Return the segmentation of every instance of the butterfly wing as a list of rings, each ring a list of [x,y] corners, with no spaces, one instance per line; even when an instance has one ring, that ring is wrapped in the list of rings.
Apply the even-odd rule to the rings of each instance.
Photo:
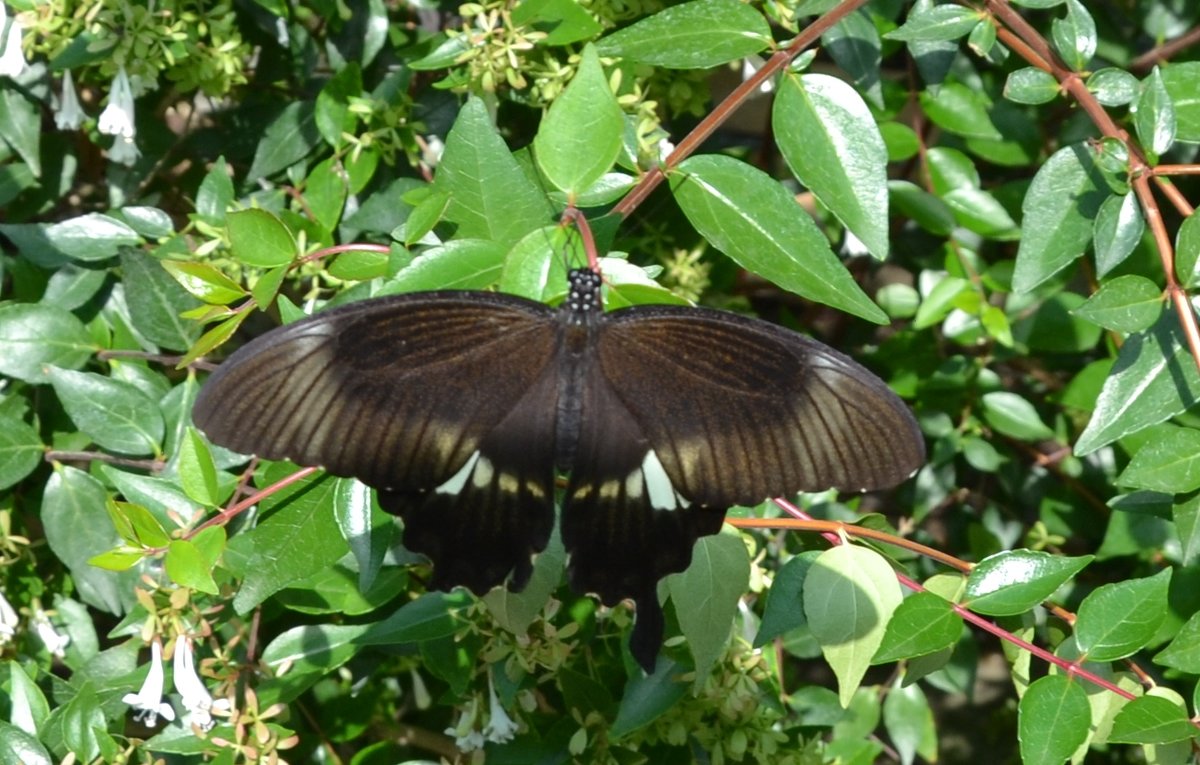
[[[924,443],[916,422],[906,405],[874,374],[842,354],[814,340],[762,321],[705,309],[669,306],[642,306],[607,313],[595,346],[599,369],[636,420],[679,496],[695,504],[712,507],[755,504],[768,497],[828,489],[859,491],[891,487],[911,475],[924,461]],[[666,386],[673,395],[661,395]]]
[[[335,475],[352,476],[380,490],[381,505],[406,521],[405,544],[433,559],[437,587],[466,584],[478,593],[487,590],[516,568],[515,584],[528,576],[530,554],[544,548],[553,522],[554,404],[557,338],[554,312],[542,304],[507,295],[450,292],[404,295],[370,300],[327,311],[270,332],[239,349],[208,379],[195,405],[193,420],[215,442],[240,452],[323,467]]]

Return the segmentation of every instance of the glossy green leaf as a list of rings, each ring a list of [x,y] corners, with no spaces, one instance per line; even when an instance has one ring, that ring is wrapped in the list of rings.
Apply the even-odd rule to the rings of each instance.
[[[1018,292],[1026,292],[1038,286],[1081,256],[1091,241],[1094,221],[1102,202],[1108,197],[1107,187],[1095,166],[1092,150],[1085,145],[1077,144],[1059,149],[1038,171],[1023,201],[1022,237],[1018,251],[1012,287]]]
[[[675,606],[681,628],[695,661],[698,691],[704,686],[702,679],[727,646],[730,628],[738,609],[738,602],[747,589],[751,574],[749,554],[740,533],[727,526],[725,532],[699,538],[694,545],[691,563],[684,572],[669,576],[666,580],[671,599]]]
[[[529,583],[519,592],[514,592],[506,587],[495,588],[482,598],[492,617],[502,627],[517,636],[524,635],[538,615],[542,613],[554,591],[560,586],[566,563],[566,555],[559,536],[554,534],[546,548],[536,557]]]
[[[297,254],[297,248],[291,233],[278,218],[265,210],[249,209],[229,214],[226,219],[233,256],[239,261],[248,265],[266,268],[290,264]]]
[[[1095,556],[1065,557],[1034,550],[1012,550],[994,554],[983,559],[970,571],[962,604],[979,613],[995,616],[1015,615],[1028,611],[1051,597],[1056,590],[1091,562]]]
[[[361,68],[358,61],[350,61],[326,81],[316,99],[313,116],[318,132],[328,145],[335,148],[340,147],[345,141],[343,133],[352,133],[357,119],[350,111],[350,100],[363,97],[363,84]]]
[[[178,585],[214,595],[218,594],[218,588],[211,574],[212,565],[190,541],[177,539],[170,542],[164,561],[164,567],[169,577]]]
[[[950,602],[931,592],[918,592],[906,597],[896,609],[889,622],[882,643],[872,659],[872,664],[882,664],[934,653],[954,645],[962,634],[963,621]]]
[[[441,191],[430,190],[427,196],[415,205],[412,212],[402,225],[403,233],[402,241],[409,246],[422,240],[441,221],[450,205],[450,194]]]
[[[502,273],[507,248],[499,242],[476,239],[455,239],[428,251],[394,276],[378,294],[395,294],[405,292],[436,289],[481,289],[496,283]]]
[[[921,92],[921,105],[930,119],[941,128],[964,137],[1000,140],[1003,136],[993,123],[989,111],[991,104],[984,92],[973,90],[960,83],[947,82],[934,93],[927,90]]]
[[[1042,420],[1033,404],[1018,394],[1006,391],[993,391],[982,396],[981,401],[984,418],[990,427],[1002,434],[1020,440],[1031,441],[1039,441],[1054,438],[1054,433]]]
[[[162,348],[179,351],[188,349],[200,335],[197,323],[180,318],[182,313],[199,306],[200,302],[183,288],[165,269],[160,261],[133,248],[126,248],[121,253],[120,260],[126,292],[126,299],[132,319],[139,333]]]
[[[1141,240],[1145,227],[1144,220],[1136,197],[1132,192],[1121,195],[1108,197],[1102,204],[1094,222],[1093,241],[1098,275],[1102,277],[1106,275],[1130,255]]]
[[[272,668],[277,668],[285,664],[290,665],[304,659],[314,660],[319,663],[327,660],[331,652],[339,647],[354,644],[356,640],[369,631],[371,625],[351,625],[321,624],[319,625],[304,625],[291,628],[271,640],[263,651],[262,661]]]
[[[1193,494],[1178,502],[1170,503],[1170,511],[1180,545],[1180,562],[1185,567],[1193,566],[1200,558],[1200,494]]]
[[[547,29],[548,33],[542,45],[560,46],[594,38],[603,32],[603,27],[583,6],[573,0],[526,0],[515,7],[512,15],[514,23],[521,25],[528,25]]]
[[[447,219],[458,224],[458,238],[482,238],[510,246],[528,232],[552,222],[553,212],[541,189],[525,175],[496,130],[482,101],[469,98],[446,138],[446,145],[435,181],[435,188],[450,195],[450,204],[446,211]]]
[[[867,248],[876,258],[885,259],[888,255],[886,149],[871,113],[856,91],[841,80],[827,75],[810,74],[802,76],[788,75],[781,82],[773,110],[772,123],[779,147],[794,174]]]
[[[934,286],[920,303],[914,321],[914,327],[919,330],[935,325],[943,320],[955,306],[955,302],[960,296],[972,291],[972,286],[968,280],[952,276],[943,276]]]
[[[969,33],[981,21],[981,16],[976,10],[955,5],[939,5],[920,12],[910,12],[903,25],[884,35],[885,39],[904,41],[938,41],[955,40]]]
[[[1200,215],[1193,213],[1183,220],[1176,234],[1175,247],[1175,265],[1177,277],[1184,288],[1190,289],[1200,285]]]
[[[1143,81],[1141,94],[1136,103],[1134,114],[1134,126],[1141,144],[1155,155],[1160,155],[1168,150],[1175,141],[1176,125],[1174,105],[1164,83],[1159,69],[1155,67],[1150,76]]]
[[[110,522],[106,508],[107,497],[104,488],[96,479],[73,467],[58,466],[45,485],[41,519],[45,532],[45,537],[56,557],[69,568],[75,585],[83,601],[104,612],[118,615],[124,613],[134,603],[133,592],[138,576],[135,572],[115,572],[103,570],[90,565],[89,560],[117,546],[120,541]],[[89,529],[89,533],[81,534],[79,529]]]
[[[870,549],[855,545],[844,544],[823,552],[810,569],[804,583],[804,609],[811,631],[821,645],[824,656],[838,678],[840,702],[847,707],[884,638],[887,624],[903,598],[895,575],[885,558]]]
[[[51,274],[39,303],[54,306],[62,310],[71,311],[82,307],[95,297],[108,281],[111,273],[108,269],[101,267],[92,267],[87,264],[77,263],[67,263]]]
[[[330,566],[349,551],[330,510],[335,481],[327,476],[309,476],[274,494],[263,502],[263,518],[255,528],[230,538],[229,550],[240,555],[252,555],[256,564],[239,573],[245,578],[232,603],[237,613],[246,613],[274,593],[326,566]],[[282,466],[267,475],[277,480],[286,476]]]
[[[1120,332],[1136,332],[1149,329],[1161,315],[1164,303],[1163,291],[1150,280],[1138,275],[1125,275],[1107,282],[1086,302],[1073,313],[1100,326]]]
[[[1095,23],[1087,9],[1077,0],[1066,0],[1066,13],[1064,17],[1053,20],[1051,27],[1051,39],[1057,51],[1071,69],[1078,71],[1083,71],[1094,54],[1097,46],[1097,33]]]
[[[883,107],[881,64],[882,58],[882,42],[872,16],[863,7],[847,14],[822,34],[821,45],[841,70],[850,77],[853,88],[878,109]],[[877,129],[872,122],[873,132]]]
[[[50,707],[42,691],[18,661],[6,661],[1,669],[0,673],[6,674],[8,682],[4,684],[6,688],[10,711],[9,720],[27,732],[36,733],[43,725],[50,714]],[[0,733],[0,750],[7,749],[4,743],[4,736]],[[14,752],[9,750],[11,756]]]
[[[1167,647],[1154,656],[1154,662],[1159,665],[1176,669],[1189,674],[1200,674],[1200,611],[1193,614],[1179,630]]]
[[[1117,439],[1168,419],[1184,411],[1200,398],[1200,378],[1172,312],[1165,313],[1148,332],[1131,335],[1122,346],[1111,374],[1104,384],[1091,420],[1075,446],[1076,454],[1083,456]]]
[[[353,478],[338,478],[334,487],[333,508],[336,521],[341,534],[348,544],[358,566],[358,586],[364,592],[370,589],[379,573],[391,544],[396,528],[391,516],[376,508],[372,500],[372,489]]]
[[[253,161],[247,175],[251,180],[273,176],[305,158],[320,142],[320,134],[316,126],[314,102],[305,100],[297,100],[288,104],[262,132],[262,136],[257,145]]]
[[[1108,67],[1096,71],[1088,77],[1086,83],[1089,90],[1095,94],[1097,101],[1106,106],[1123,106],[1132,102],[1137,96],[1139,92],[1139,83],[1133,75],[1121,69]]]
[[[1077,612],[1075,627],[1075,636],[1078,647],[1088,660],[1097,662],[1117,660],[1134,654],[1153,639],[1167,613],[1167,595],[1172,571],[1166,569],[1151,577],[1130,580],[1101,586],[1092,591],[1082,602]]]
[[[763,611],[763,616],[759,631],[754,640],[754,647],[760,647],[780,636],[807,623],[803,607],[803,583],[813,563],[820,553],[819,551],[806,551],[790,559],[778,571],[767,594],[767,601]]]
[[[573,197],[588,188],[612,167],[620,150],[625,122],[623,113],[611,89],[593,46],[589,44],[584,49],[579,67],[565,90],[556,98],[543,118],[533,144],[535,157],[542,172],[555,187]]]
[[[216,470],[207,442],[195,428],[189,426],[180,444],[178,469],[181,485],[186,495],[201,505],[212,508],[220,502]]]
[[[1109,741],[1116,743],[1151,744],[1188,740],[1196,734],[1196,730],[1189,720],[1185,709],[1168,699],[1151,695],[1147,695],[1133,700],[1124,706],[1114,719]]]
[[[93,373],[79,372],[55,368],[50,372],[50,380],[65,410],[77,427],[102,448],[123,454],[146,455],[158,453],[164,431],[164,423],[157,403],[132,384]]]
[[[1091,715],[1087,694],[1075,678],[1061,675],[1048,675],[1035,681],[1027,688],[1018,705],[1018,735],[1022,762],[1026,765],[1061,765],[1087,738]]]
[[[690,221],[706,239],[741,265],[788,290],[878,323],[886,322],[886,316],[864,293],[832,251],[826,238],[788,192],[775,180],[747,164],[731,158],[717,155],[698,155],[685,160],[671,180],[674,195]]]
[[[22,159],[36,177],[40,177],[43,173],[41,161],[42,148],[40,139],[42,135],[41,116],[37,102],[27,89],[10,86],[0,89],[0,140]]]
[[[196,214],[211,226],[224,226],[226,212],[232,204],[235,197],[233,185],[225,159],[220,156],[207,172],[197,191],[195,203]]]
[[[1128,465],[1117,478],[1118,485],[1175,494],[1193,491],[1200,488],[1200,430],[1189,428],[1175,428],[1164,436],[1148,443],[1136,452]]]
[[[1176,123],[1176,140],[1192,143],[1200,142],[1200,93],[1194,85],[1200,80],[1200,61],[1182,61],[1170,65],[1160,72],[1161,79],[1174,108]]]
[[[888,183],[890,204],[904,216],[928,232],[940,236],[948,235],[956,224],[955,216],[946,203],[936,196],[907,181],[892,180]]]
[[[339,163],[331,156],[317,164],[310,172],[305,182],[304,198],[313,217],[320,226],[327,231],[333,231],[337,225],[344,210],[348,192],[347,180]]]
[[[142,238],[125,223],[101,213],[89,213],[84,215],[47,226],[44,232],[47,241],[62,253],[82,261],[99,261],[114,257],[122,247],[138,245]]]
[[[402,606],[389,617],[373,625],[358,641],[365,645],[375,644],[384,645],[431,640],[451,635],[462,625],[461,613],[472,606],[476,600],[470,595],[460,590],[451,593],[429,592]]]
[[[247,293],[245,289],[214,267],[206,263],[183,261],[161,260],[163,268],[175,278],[183,288],[196,297],[207,303],[219,305],[225,305],[245,297]]]
[[[37,431],[29,425],[11,413],[0,411],[0,490],[13,486],[31,473],[41,464],[45,450]]]
[[[1008,212],[992,194],[984,190],[970,187],[954,188],[943,195],[942,199],[954,214],[958,223],[969,230],[993,239],[1016,239],[1020,233],[1019,228]]]
[[[603,38],[595,44],[599,54],[606,57],[619,57],[633,62],[675,69],[699,69],[717,66],[762,51],[772,41],[770,30],[763,16],[751,6],[732,0],[694,0],[665,9]]]
[[[105,504],[110,520],[120,536],[131,546],[141,548],[164,548],[171,540],[163,526],[147,508],[135,503],[114,501],[110,498]]]
[[[1060,95],[1060,86],[1054,76],[1043,70],[1035,67],[1025,67],[1009,73],[1004,90],[1004,96],[1015,103],[1034,105],[1050,102]]]

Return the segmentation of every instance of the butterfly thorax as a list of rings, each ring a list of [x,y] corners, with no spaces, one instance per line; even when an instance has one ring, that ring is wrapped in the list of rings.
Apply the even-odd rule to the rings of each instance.
[[[560,309],[560,374],[557,394],[555,428],[556,467],[563,472],[569,472],[574,464],[583,414],[583,386],[589,371],[593,341],[592,335],[597,331],[603,312],[601,297],[601,277],[589,269],[573,269],[569,274],[569,292]]]

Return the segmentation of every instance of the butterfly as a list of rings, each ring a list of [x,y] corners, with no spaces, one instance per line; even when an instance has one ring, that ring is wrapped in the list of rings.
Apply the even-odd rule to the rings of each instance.
[[[862,366],[820,342],[761,320],[699,307],[644,305],[603,312],[600,274],[583,267],[569,272],[569,294],[559,308],[516,296],[482,291],[421,292],[370,299],[325,311],[266,333],[236,351],[208,378],[196,401],[193,419],[212,441],[241,453],[323,467],[330,474],[356,478],[377,490],[380,507],[404,520],[403,545],[432,561],[432,589],[464,586],[479,595],[504,582],[517,591],[531,578],[533,556],[547,546],[561,504],[560,536],[569,555],[568,580],[577,591],[595,593],[607,606],[631,598],[638,608],[629,650],[648,673],[653,670],[665,627],[656,587],[661,578],[688,568],[696,539],[718,532],[730,505],[754,505],[769,497],[829,489],[859,491],[891,487],[909,477],[924,461],[924,442],[912,413],[886,384]],[[556,501],[557,474],[566,475],[565,489]]]

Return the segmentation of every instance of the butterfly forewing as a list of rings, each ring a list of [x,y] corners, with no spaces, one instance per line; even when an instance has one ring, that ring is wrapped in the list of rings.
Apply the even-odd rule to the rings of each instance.
[[[923,460],[923,444],[915,423],[902,401],[879,379],[849,358],[812,340],[762,322],[710,310],[669,306],[648,306],[620,310],[607,315],[596,342],[599,368],[638,423],[680,495],[693,503],[714,507],[757,503],[770,496],[833,488],[858,491],[895,485],[916,470]]]
[[[556,356],[553,310],[517,297],[479,293],[422,293],[367,301],[321,313],[270,333],[241,348],[209,378],[194,409],[194,421],[215,442],[241,452],[321,466],[337,475],[354,476],[379,489],[418,490],[436,488],[458,471],[488,433],[546,373]]]

